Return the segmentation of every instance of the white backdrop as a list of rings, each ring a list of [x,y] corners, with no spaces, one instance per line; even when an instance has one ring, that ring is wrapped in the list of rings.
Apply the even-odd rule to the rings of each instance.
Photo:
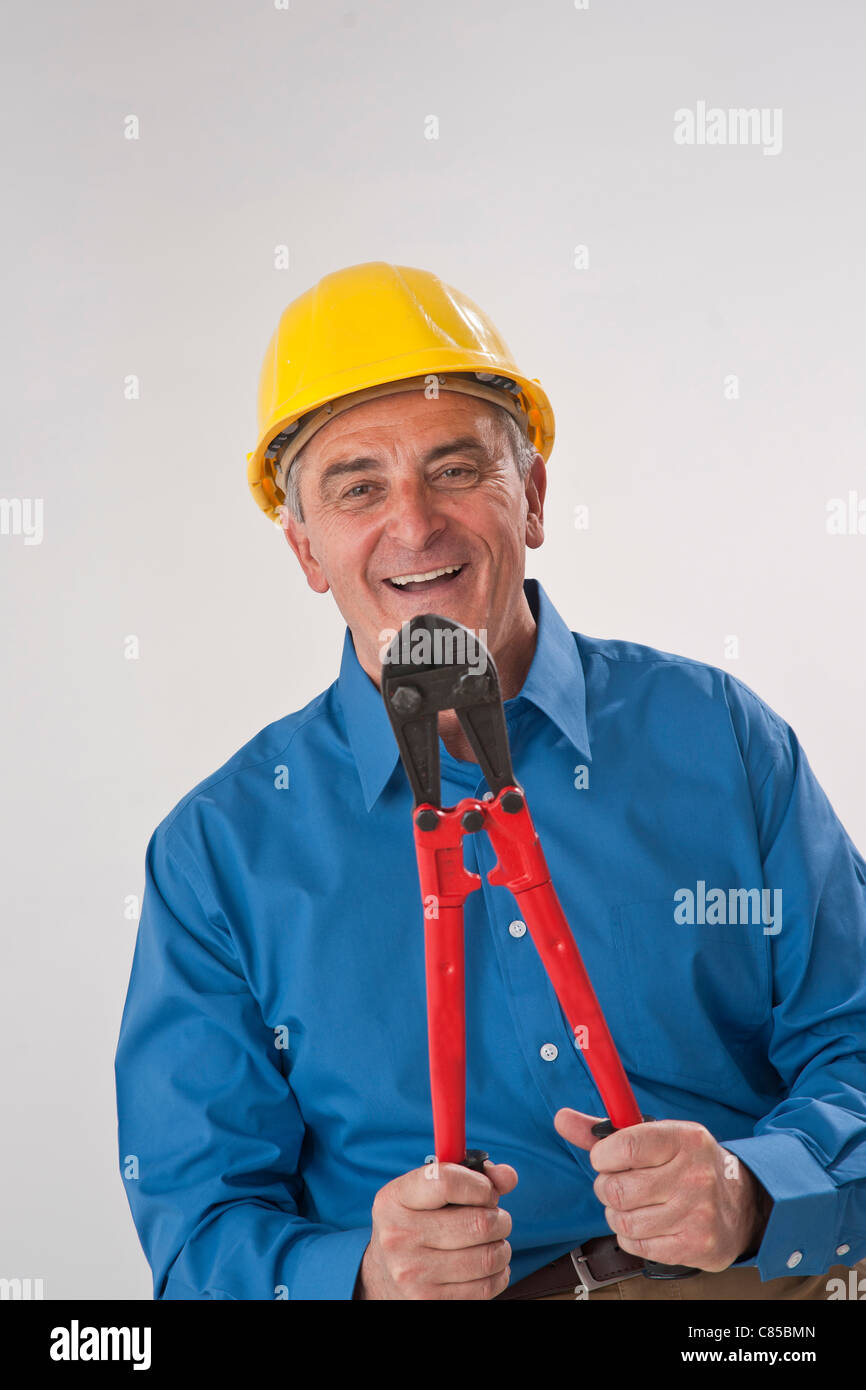
[[[45,1297],[150,1299],[151,1284],[117,1168],[113,1057],[137,926],[128,901],[142,893],[146,839],[167,810],[265,724],[302,705],[336,677],[344,624],[331,599],[309,592],[281,534],[264,519],[246,490],[246,452],[255,446],[255,394],[260,361],[283,306],[330,270],[378,258],[429,269],[474,298],[495,320],[524,372],[542,380],[557,413],[546,544],[527,563],[573,628],[593,636],[633,639],[730,668],[790,722],[854,843],[866,848],[864,780],[866,489],[864,462],[864,10],[857,1],[543,0],[440,0],[435,6],[403,0],[161,0],[148,4],[46,1],[9,10],[4,28],[3,451],[0,479],[2,598],[2,1019],[4,1131],[0,1188],[0,1276],[43,1278]],[[757,123],[719,144],[719,115],[753,108]],[[847,534],[827,531],[833,498],[855,519]]]

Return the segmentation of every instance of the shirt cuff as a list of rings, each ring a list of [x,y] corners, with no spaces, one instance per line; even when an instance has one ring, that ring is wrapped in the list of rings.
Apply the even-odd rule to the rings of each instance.
[[[760,1245],[756,1254],[737,1260],[732,1267],[757,1264],[762,1281],[795,1275],[820,1275],[842,1260],[836,1249],[844,1241],[837,1231],[840,1212],[840,1192],[801,1139],[791,1134],[769,1133],[731,1141],[719,1141],[724,1149],[736,1155],[764,1186],[773,1203]]]
[[[352,1300],[356,1282],[363,1256],[372,1237],[372,1227],[331,1232],[306,1238],[302,1241],[295,1260],[291,1280],[287,1282],[288,1298],[293,1301],[316,1300]]]

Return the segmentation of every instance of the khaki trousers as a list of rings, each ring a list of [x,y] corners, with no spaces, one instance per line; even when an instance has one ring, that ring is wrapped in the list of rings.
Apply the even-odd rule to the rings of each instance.
[[[825,1274],[814,1276],[786,1276],[762,1282],[757,1266],[744,1266],[713,1273],[705,1273],[682,1280],[650,1280],[640,1274],[587,1293],[581,1289],[581,1296],[577,1301],[636,1301],[657,1300],[669,1301],[828,1300],[831,1296],[848,1300],[856,1298],[866,1302],[866,1259],[854,1266],[834,1265]],[[530,1301],[576,1301],[574,1291],[544,1296]],[[829,1284],[830,1279],[840,1280],[842,1284]]]

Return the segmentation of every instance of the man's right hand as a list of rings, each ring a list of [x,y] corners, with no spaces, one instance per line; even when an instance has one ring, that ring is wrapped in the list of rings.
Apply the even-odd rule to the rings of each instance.
[[[377,1192],[372,1209],[373,1232],[360,1268],[354,1295],[355,1300],[490,1300],[507,1288],[510,1276],[511,1247],[507,1239],[512,1225],[510,1214],[498,1207],[499,1197],[514,1189],[519,1177],[512,1166],[485,1162],[483,1174],[458,1164],[433,1162],[394,1179]]]

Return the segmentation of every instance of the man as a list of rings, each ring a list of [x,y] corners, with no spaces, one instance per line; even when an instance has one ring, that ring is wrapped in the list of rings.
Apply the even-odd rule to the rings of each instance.
[[[866,866],[818,785],[792,730],[749,689],[721,670],[635,644],[571,634],[538,583],[524,578],[525,550],[540,547],[554,416],[540,384],[519,374],[505,344],[478,306],[425,271],[373,262],[329,275],[285,310],[264,361],[259,396],[260,443],[249,459],[249,485],[262,510],[279,522],[311,588],[332,594],[347,624],[340,678],[306,708],[273,723],[178,803],[150,838],[143,909],[116,1059],[121,1160],[132,1213],[153,1271],[155,1298],[434,1299],[670,1297],[670,1287],[642,1276],[645,1260],[698,1269],[675,1290],[679,1298],[830,1298],[832,1280],[866,1268]],[[640,1105],[658,1120],[594,1138],[602,1102],[509,893],[486,880],[494,858],[485,836],[466,837],[466,860],[483,884],[466,902],[467,1141],[492,1153],[483,1173],[455,1164],[425,1164],[432,1140],[426,1041],[423,930],[411,830],[411,795],[377,685],[387,636],[419,612],[439,612],[483,636],[500,673],[512,753],[561,900]],[[453,713],[440,719],[443,805],[487,788]]]

